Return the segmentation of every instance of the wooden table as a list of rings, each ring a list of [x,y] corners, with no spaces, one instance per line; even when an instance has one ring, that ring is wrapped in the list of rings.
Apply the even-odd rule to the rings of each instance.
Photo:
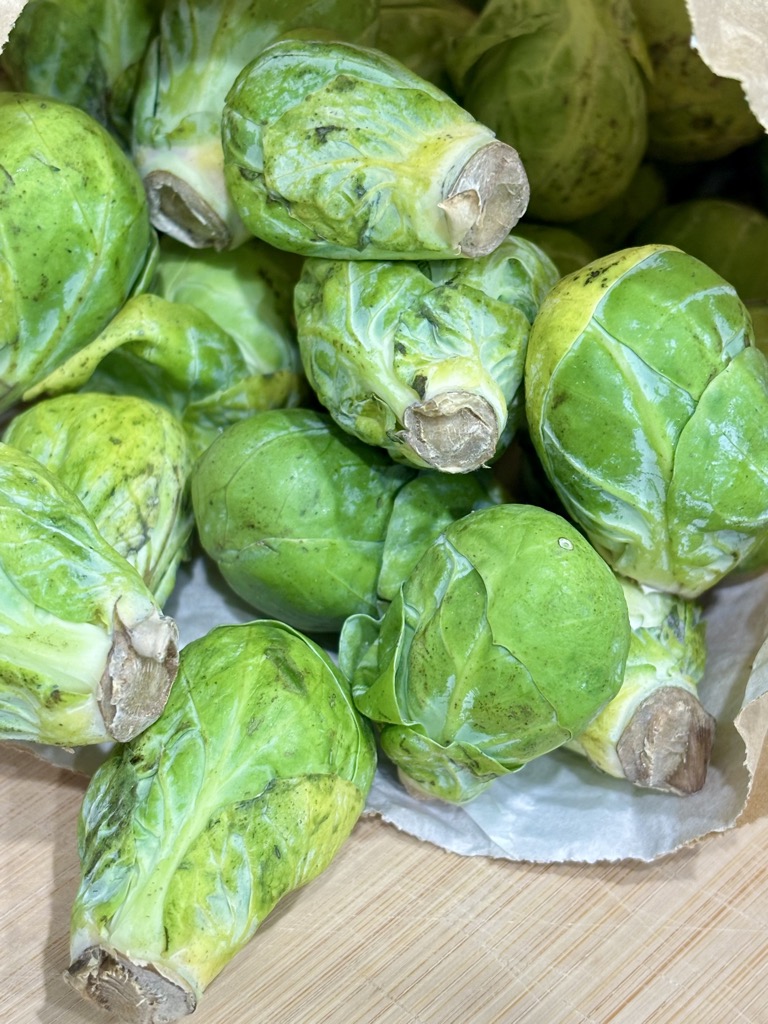
[[[768,1024],[768,779],[761,778],[742,825],[652,864],[538,865],[461,857],[419,841],[374,818],[363,819],[326,874],[285,900],[248,945],[210,987],[190,1021],[200,1024],[684,1024]],[[81,1001],[60,978],[68,963],[68,915],[78,878],[74,828],[86,781],[10,748],[0,748],[0,1023],[7,1024],[104,1024],[112,1018]]]

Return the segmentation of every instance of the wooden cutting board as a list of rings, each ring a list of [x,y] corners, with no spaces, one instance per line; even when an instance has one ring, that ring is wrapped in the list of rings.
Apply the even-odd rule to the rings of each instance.
[[[417,840],[376,819],[363,819],[328,872],[285,900],[248,945],[209,988],[191,1020],[198,1024],[689,1024],[768,1024],[768,779],[758,778],[756,795],[739,827],[651,864],[535,865],[461,857]],[[0,1018],[1,1024],[108,1024],[112,1017],[85,1004],[60,978],[68,963],[68,916],[77,883],[76,820],[86,781],[13,749],[0,747]]]

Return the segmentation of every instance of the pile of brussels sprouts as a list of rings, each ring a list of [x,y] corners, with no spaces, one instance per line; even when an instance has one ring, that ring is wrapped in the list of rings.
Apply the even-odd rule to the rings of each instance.
[[[251,0],[29,0],[0,59],[0,740],[65,746],[113,745],[85,792],[78,837],[83,876],[72,913],[70,984],[124,1021],[159,1024],[184,1016],[281,897],[323,871],[355,826],[381,758],[416,796],[460,805],[557,747],[630,784],[685,796],[704,786],[716,722],[696,695],[707,657],[704,615],[708,592],[727,576],[768,566],[768,156],[764,135],[735,82],[714,78],[692,47],[684,0],[421,0],[287,0],[277,6]],[[167,606],[183,559],[210,561],[254,617],[241,625],[219,623],[185,646]]]

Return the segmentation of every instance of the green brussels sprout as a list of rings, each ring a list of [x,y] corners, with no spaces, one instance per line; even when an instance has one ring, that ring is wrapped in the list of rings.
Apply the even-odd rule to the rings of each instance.
[[[489,0],[457,49],[452,67],[457,92],[465,108],[520,153],[530,182],[529,214],[539,221],[568,222],[594,213],[624,191],[639,165],[646,148],[646,103],[643,77],[649,66],[642,37],[637,29],[628,0]]]
[[[0,91],[0,136],[3,140],[3,174],[0,183],[0,233],[3,239],[0,261],[0,412],[9,409],[26,391],[95,338],[133,293],[143,290],[154,268],[157,244],[149,222],[145,193],[135,169],[109,133],[87,114],[70,105],[25,94]]]
[[[346,681],[323,650],[285,624],[264,620],[232,626],[220,626],[182,649],[178,677],[163,715],[137,739],[116,749],[94,775],[86,791],[79,820],[78,843],[82,874],[71,917],[71,963],[65,979],[85,998],[134,1024],[166,1024],[194,1011],[205,989],[251,938],[277,902],[324,871],[349,836],[362,811],[375,771],[375,749],[369,725],[355,712]]]
[[[176,674],[178,630],[172,618],[162,615],[158,604],[134,568],[102,537],[88,512],[72,490],[29,455],[8,444],[0,443],[0,734],[1,740],[28,741],[69,747],[131,738],[159,717]]]
[[[306,259],[295,293],[297,333],[305,373],[312,388],[342,428],[366,442],[388,449],[395,458],[421,467],[450,472],[470,472],[486,464],[508,441],[522,408],[522,382],[529,327],[544,296],[560,276],[554,264],[537,245],[510,234],[491,254],[471,260],[423,261],[363,261]]]
[[[758,209],[746,203],[717,197],[704,197],[663,206],[641,224],[633,237],[636,245],[659,243],[675,246],[704,262],[731,284],[743,301],[768,300],[768,216]]]
[[[529,338],[525,380],[527,412],[531,436],[544,469],[568,513],[617,572],[652,587],[694,598],[715,584],[750,554],[768,527],[768,359],[754,346],[750,315],[732,287],[701,261],[669,245],[632,247],[601,258],[560,281],[543,301]]]
[[[281,0],[280,5],[264,0],[165,0],[158,31],[149,48],[139,81],[133,117],[132,153],[147,190],[152,220],[157,229],[194,248],[233,249],[249,236],[231,199],[224,180],[220,125],[225,98],[238,72],[268,45],[284,34],[308,32],[322,36],[329,34],[362,43],[373,39],[378,0]]]
[[[380,0],[376,47],[399,61],[422,78],[449,93],[452,89],[452,83],[448,70],[451,50],[469,29],[476,19],[476,13],[459,0]]]
[[[253,369],[265,374],[283,370],[300,371],[301,367],[293,323],[293,291],[301,269],[301,259],[251,238],[234,250],[195,249],[164,236],[160,240],[159,259],[151,290],[165,299],[198,307],[206,313],[230,336],[236,340],[241,351],[247,353]]]
[[[159,5],[150,0],[28,0],[14,25],[0,60],[16,90],[48,96],[80,108],[126,140],[129,134],[132,103],[141,62],[150,39],[157,27]]]
[[[564,746],[585,756],[597,769],[642,787],[683,795],[699,791],[706,781],[716,722],[699,701],[696,689],[704,673],[707,658],[706,627],[699,602],[649,589],[621,578],[632,630],[627,663],[620,691],[585,729]]]
[[[598,254],[590,242],[581,237],[572,229],[552,224],[526,222],[519,223],[514,230],[514,236],[528,240],[543,250],[556,266],[560,277],[579,269],[596,258]]]
[[[739,81],[715,75],[696,50],[686,0],[630,0],[645,39],[653,70],[646,84],[648,101],[648,154],[655,158],[677,162],[689,162],[715,159],[726,155],[759,138],[764,130],[752,112]]]
[[[345,259],[403,259],[477,257],[493,251],[525,211],[528,197],[527,177],[517,154],[444,93],[389,56],[369,48],[340,43],[284,40],[271,45],[242,69],[227,96],[221,121],[226,181],[235,206],[252,233],[278,247],[304,255]]]
[[[163,605],[173,589],[178,566],[185,553],[193,525],[187,487],[192,462],[189,444],[182,426],[169,410],[142,398],[83,392],[43,400],[14,416],[4,433],[2,440],[29,454],[65,483],[83,503],[104,539],[135,567],[159,604]]]
[[[595,249],[595,257],[607,254],[627,245],[636,228],[667,201],[668,189],[667,181],[656,165],[643,161],[622,193],[594,214],[570,223],[571,229],[590,243]]]
[[[181,421],[187,433],[193,456],[199,456],[226,426],[258,410],[297,404],[305,392],[304,374],[290,367],[262,372],[264,358],[258,338],[252,336],[250,346],[241,345],[201,309],[190,304],[170,301],[152,293],[145,293],[129,300],[102,333],[90,344],[23,396],[28,399],[84,388],[101,393],[135,395],[168,407]],[[290,362],[290,350],[283,350]]]
[[[620,688],[631,635],[627,608],[620,585],[609,568],[578,531],[558,515],[533,506],[504,504],[471,513],[451,524],[426,550],[379,621],[366,615],[350,615],[341,630],[338,663],[351,682],[357,709],[377,726],[381,750],[394,763],[405,786],[417,794],[459,804],[471,800],[497,779],[578,735]]]
[[[377,584],[387,526],[396,494],[415,471],[394,464],[386,455],[347,436],[325,414],[302,408],[260,412],[224,430],[199,459],[191,477],[191,493],[197,531],[203,548],[216,563],[227,583],[241,598],[261,612],[313,632],[336,632],[349,613],[362,610],[376,612]]]

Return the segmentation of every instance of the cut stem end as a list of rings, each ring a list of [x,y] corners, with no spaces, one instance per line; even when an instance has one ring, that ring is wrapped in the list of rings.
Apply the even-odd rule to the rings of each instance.
[[[124,1024],[169,1024],[193,1012],[196,1006],[195,995],[164,976],[151,966],[139,965],[117,953],[111,953],[99,947],[89,947],[75,960],[64,974],[64,979],[85,999],[107,1011]]]
[[[147,196],[151,223],[157,230],[192,248],[212,248],[216,250],[227,250],[234,240],[226,223],[200,195],[186,182],[169,171],[153,171],[144,176],[144,185]]]
[[[627,779],[637,785],[682,795],[689,795],[700,790],[705,783],[715,732],[715,720],[692,693],[680,687],[669,686],[658,690],[640,704],[622,734],[617,745],[617,753]]]
[[[466,163],[457,177],[449,193],[439,205],[445,213],[451,234],[456,240],[462,255],[472,258],[488,255],[497,248],[526,212],[530,197],[530,186],[521,158],[514,148],[495,139],[479,149]]]
[[[154,722],[163,711],[178,670],[178,629],[173,619],[156,612],[137,622],[125,622],[120,614],[120,600],[115,607],[115,621],[112,647],[107,665],[102,676],[99,703],[100,710],[110,736],[118,742],[127,742]]]
[[[500,438],[500,430],[494,410],[484,398],[470,392],[452,391],[441,393],[427,400],[415,403],[405,410],[403,421],[405,429],[399,436],[428,466],[449,473],[462,473],[471,472],[485,465],[495,453]]]

